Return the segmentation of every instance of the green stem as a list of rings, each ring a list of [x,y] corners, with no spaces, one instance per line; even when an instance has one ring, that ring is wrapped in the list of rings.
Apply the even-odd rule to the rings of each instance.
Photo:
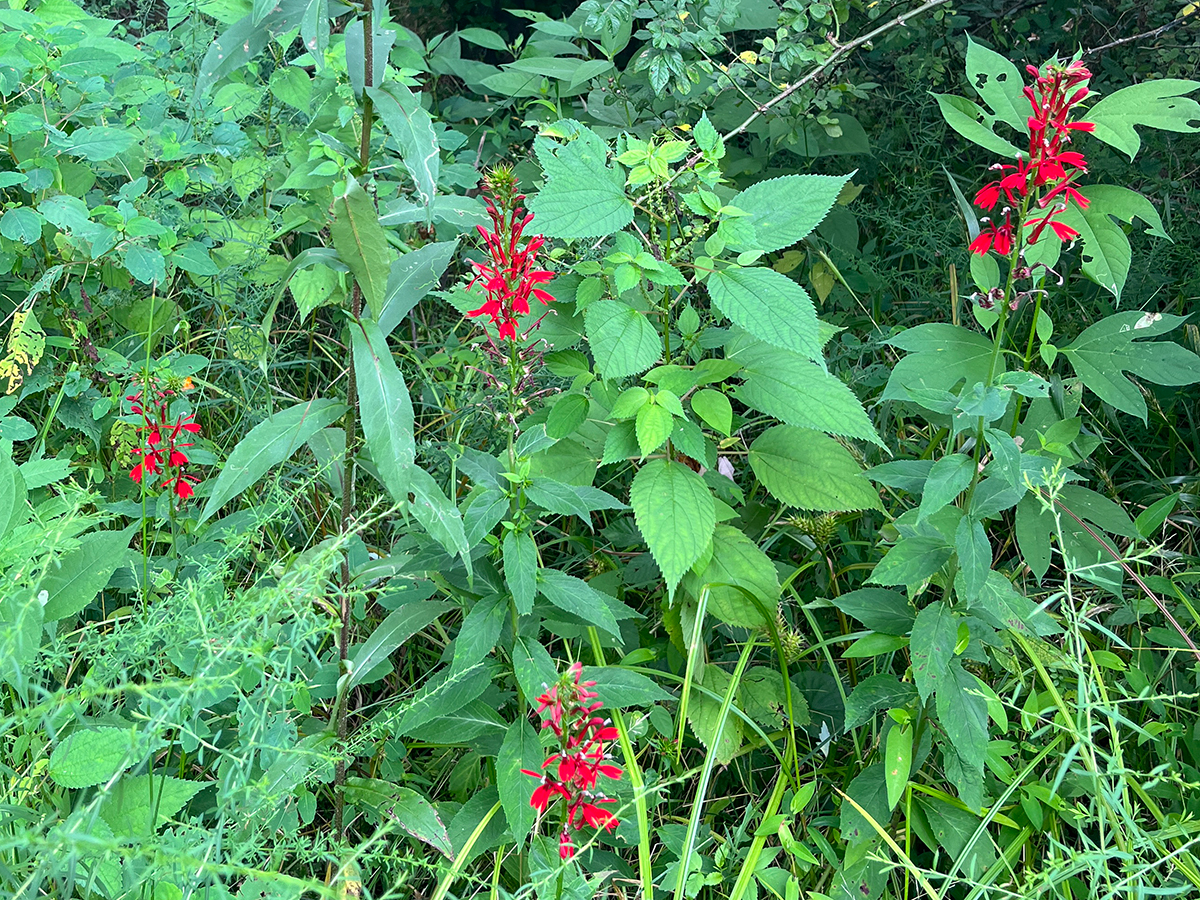
[[[1040,315],[1043,293],[1039,291],[1036,300],[1023,361],[1023,370],[1029,372],[1032,361],[1033,347]],[[1017,395],[1016,404],[1010,434],[1015,435],[1019,422],[1024,400],[1024,395]]]

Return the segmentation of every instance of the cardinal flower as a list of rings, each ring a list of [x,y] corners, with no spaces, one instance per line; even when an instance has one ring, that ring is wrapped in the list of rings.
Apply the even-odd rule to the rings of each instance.
[[[168,488],[182,501],[194,496],[193,486],[199,479],[186,471],[190,461],[185,451],[194,444],[185,438],[200,433],[202,427],[195,422],[193,413],[180,414],[172,420],[169,409],[177,392],[153,383],[146,391],[139,391],[126,397],[133,413],[142,417],[143,423],[137,428],[145,443],[135,452],[139,462],[130,470],[130,478],[139,485],[148,477],[166,476],[159,487]]]
[[[545,243],[543,236],[537,235],[524,239],[524,232],[535,216],[520,205],[526,196],[515,192],[516,181],[509,169],[499,168],[490,174],[485,183],[486,208],[492,223],[491,229],[481,225],[476,226],[489,256],[487,263],[471,262],[475,275],[468,288],[481,284],[485,294],[485,301],[480,307],[467,313],[471,317],[488,316],[502,339],[516,340],[517,316],[530,314],[530,297],[535,298],[545,306],[556,299],[541,287],[553,279],[553,273],[538,266],[538,255]]]
[[[609,761],[608,745],[618,736],[610,721],[598,714],[603,707],[592,688],[597,682],[582,679],[582,666],[575,662],[555,686],[547,687],[537,699],[539,714],[543,717],[542,728],[551,730],[560,748],[545,760],[540,771],[521,770],[540,781],[531,794],[530,803],[542,815],[561,798],[564,815],[559,837],[559,852],[562,859],[572,859],[576,851],[572,831],[589,827],[595,830],[611,831],[619,825],[616,816],[603,806],[616,801],[603,795],[597,783],[600,776],[618,781],[624,772]]]

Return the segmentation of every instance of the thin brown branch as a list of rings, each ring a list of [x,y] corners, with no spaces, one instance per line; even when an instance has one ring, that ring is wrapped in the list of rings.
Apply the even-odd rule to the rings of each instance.
[[[1189,16],[1176,19],[1155,29],[1109,42],[1098,47],[1083,51],[1083,56],[1094,56],[1113,48],[1145,39],[1152,39],[1191,21],[1200,21],[1200,17],[1194,14]]]

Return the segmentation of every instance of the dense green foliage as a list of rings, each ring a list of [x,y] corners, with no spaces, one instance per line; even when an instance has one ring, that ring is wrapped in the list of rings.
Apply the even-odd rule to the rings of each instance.
[[[0,893],[21,898],[517,897],[904,898],[1192,896],[1199,890],[1198,557],[1200,216],[1194,158],[1200,130],[1200,12],[1144,39],[1103,46],[1173,22],[1171,4],[1114,4],[1111,12],[971,3],[588,0],[561,13],[444,7],[460,27],[406,29],[386,9],[324,0],[213,0],[87,12],[67,0],[0,9],[0,255],[7,334],[0,403]],[[1006,214],[971,204],[993,165],[1033,159],[1025,69],[1082,49],[1091,72],[1074,172],[1021,187],[1015,243],[977,244]],[[603,711],[560,729],[560,699],[592,681]],[[1080,194],[1052,212],[1064,230],[1030,228],[1040,200],[1066,178]],[[590,782],[560,766],[576,731],[596,754]]]

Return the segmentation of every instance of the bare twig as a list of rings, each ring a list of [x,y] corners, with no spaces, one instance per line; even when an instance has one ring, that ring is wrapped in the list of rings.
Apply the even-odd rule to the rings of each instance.
[[[1200,16],[1192,15],[1176,19],[1164,25],[1152,30],[1123,38],[1107,43],[1095,48],[1083,51],[1083,56],[1094,56],[1112,48],[1146,39],[1151,39],[1159,36],[1190,21],[1200,21]]]

